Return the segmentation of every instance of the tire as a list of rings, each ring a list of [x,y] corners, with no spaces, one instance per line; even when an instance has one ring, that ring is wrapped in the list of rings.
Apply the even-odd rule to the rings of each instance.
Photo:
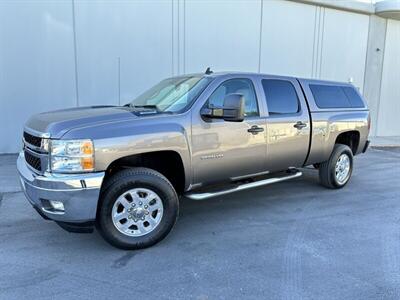
[[[353,167],[353,154],[351,149],[347,145],[339,144],[335,144],[332,152],[330,157],[327,161],[320,163],[319,172],[320,184],[328,188],[335,189],[343,188],[347,184],[350,179],[352,173]],[[339,159],[343,159],[340,163]],[[345,160],[347,156],[348,161]],[[348,165],[348,170],[346,173],[347,167]],[[339,170],[336,170],[337,166]],[[336,165],[340,164],[340,166]]]
[[[179,201],[175,189],[165,176],[154,170],[146,168],[134,168],[122,170],[113,175],[104,184],[104,189],[101,193],[96,222],[96,226],[103,238],[112,245],[118,248],[128,250],[140,249],[152,246],[165,238],[172,229],[177,219],[179,210]]]

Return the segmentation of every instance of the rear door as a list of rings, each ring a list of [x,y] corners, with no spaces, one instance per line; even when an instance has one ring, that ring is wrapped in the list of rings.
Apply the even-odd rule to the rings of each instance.
[[[300,86],[296,79],[287,77],[264,76],[259,83],[264,93],[264,100],[266,103],[268,113],[267,120],[267,158],[266,163],[268,171],[276,171],[283,170],[289,167],[299,167],[303,165],[306,159],[308,153],[310,140],[311,126],[308,109],[307,105]]]

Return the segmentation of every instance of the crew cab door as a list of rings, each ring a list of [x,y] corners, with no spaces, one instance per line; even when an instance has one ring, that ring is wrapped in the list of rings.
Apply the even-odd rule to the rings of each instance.
[[[193,180],[195,184],[225,180],[260,172],[265,170],[266,146],[266,122],[265,117],[260,116],[260,112],[257,93],[253,81],[249,78],[232,78],[215,84],[197,107],[192,110],[192,136],[191,140]],[[245,102],[245,119],[241,122],[231,122],[220,119],[204,119],[200,114],[201,108],[205,106],[212,107],[222,107],[225,95],[236,93],[243,95]]]
[[[259,83],[264,93],[264,101],[266,101],[268,114],[267,121],[267,153],[266,166],[269,171],[275,171],[284,170],[290,167],[301,167],[304,163],[308,154],[309,148],[311,127],[308,108],[300,86],[296,79],[284,77],[270,77],[264,76]]]

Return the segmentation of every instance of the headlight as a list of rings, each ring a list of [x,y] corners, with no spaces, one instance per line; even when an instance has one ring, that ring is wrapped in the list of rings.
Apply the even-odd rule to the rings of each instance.
[[[62,173],[85,172],[94,171],[94,151],[93,142],[90,140],[51,140],[50,147],[50,163],[51,171],[56,172]]]

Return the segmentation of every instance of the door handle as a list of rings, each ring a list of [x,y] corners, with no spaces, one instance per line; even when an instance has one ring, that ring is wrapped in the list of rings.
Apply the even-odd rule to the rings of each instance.
[[[264,128],[260,127],[259,127],[256,125],[253,126],[247,130],[248,132],[253,134],[254,135],[258,134],[259,132],[263,132],[264,130]]]
[[[305,127],[307,126],[307,124],[302,122],[303,121],[299,121],[292,126],[298,129],[299,130],[300,130]]]

